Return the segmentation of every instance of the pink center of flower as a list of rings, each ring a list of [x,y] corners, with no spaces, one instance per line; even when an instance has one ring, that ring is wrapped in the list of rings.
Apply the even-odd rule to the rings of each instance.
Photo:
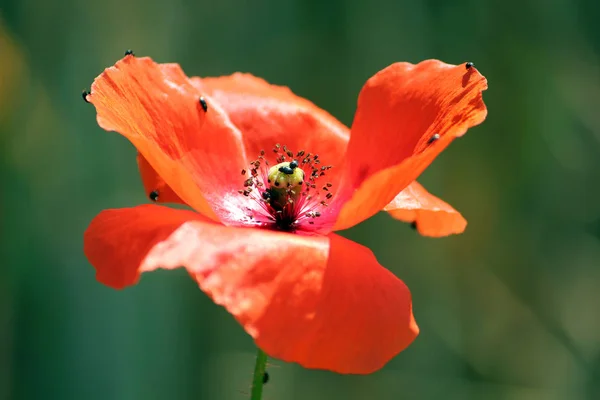
[[[328,202],[333,196],[331,190],[333,185],[328,182],[323,182],[323,178],[331,167],[322,165],[318,154],[307,153],[303,150],[294,153],[285,146],[277,144],[273,149],[275,156],[276,165],[270,165],[263,149],[255,161],[251,161],[249,170],[243,169],[241,172],[246,178],[243,184],[244,188],[238,192],[255,203],[257,207],[248,207],[249,217],[254,223],[267,228],[292,232],[299,230],[313,231],[315,223],[321,215],[321,210],[328,206]]]

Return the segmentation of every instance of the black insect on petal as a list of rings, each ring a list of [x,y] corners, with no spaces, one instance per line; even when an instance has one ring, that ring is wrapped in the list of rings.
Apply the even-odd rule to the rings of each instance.
[[[83,100],[87,103],[91,103],[90,102],[87,98],[91,93],[89,91],[85,90],[82,91],[82,96]]]
[[[263,375],[263,384],[266,384],[269,380],[269,375],[267,371],[265,371]]]
[[[466,65],[465,64],[467,70],[471,69],[474,65],[474,63],[472,62],[467,62]]]
[[[205,113],[206,112],[208,111],[208,106],[206,100],[205,101],[204,97],[200,97],[199,101]]]
[[[130,49],[129,49],[125,51],[124,55],[126,56],[130,55],[135,56],[134,52]]]
[[[415,221],[410,224],[410,225],[413,230],[417,230],[417,225],[416,221]]]
[[[440,139],[440,135],[439,133],[435,133],[429,138],[427,144],[429,145]]]
[[[159,191],[157,190],[153,190],[149,195],[150,200],[154,202],[157,202],[159,197]]]

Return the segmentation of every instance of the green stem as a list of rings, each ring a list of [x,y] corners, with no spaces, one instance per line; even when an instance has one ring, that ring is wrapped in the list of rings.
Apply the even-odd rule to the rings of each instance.
[[[266,369],[267,356],[262,350],[258,349],[255,366],[253,379],[252,386],[251,396],[251,400],[261,400],[262,397],[263,381]]]

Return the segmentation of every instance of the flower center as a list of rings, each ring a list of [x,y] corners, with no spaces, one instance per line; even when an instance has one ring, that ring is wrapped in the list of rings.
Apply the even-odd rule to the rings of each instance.
[[[277,144],[273,149],[276,164],[271,167],[263,149],[256,160],[251,162],[249,171],[242,169],[242,173],[246,178],[243,183],[244,189],[238,192],[257,203],[259,207],[248,207],[251,220],[255,223],[268,228],[292,232],[299,230],[314,230],[313,226],[321,215],[321,210],[328,205],[328,201],[334,196],[331,192],[332,184],[328,182],[318,185],[317,181],[326,175],[331,166],[322,166],[318,154],[307,153],[303,150],[294,153],[285,146]]]

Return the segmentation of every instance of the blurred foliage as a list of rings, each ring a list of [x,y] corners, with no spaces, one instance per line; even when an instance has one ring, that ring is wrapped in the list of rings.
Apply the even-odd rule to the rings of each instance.
[[[418,1],[398,0],[257,0],[253,1],[129,0],[84,1],[0,0],[0,203],[2,264],[0,268],[0,399],[224,399],[247,399],[255,354],[252,341],[225,311],[205,297],[183,271],[149,273],[138,286],[118,292],[98,284],[82,252],[82,233],[93,216],[103,208],[131,206],[146,201],[137,173],[133,148],[119,135],[102,131],[96,124],[94,109],[82,102],[80,94],[105,67],[114,63],[128,47],[161,62],[179,62],[189,75],[221,75],[244,70],[291,88],[350,124],[358,91],[369,76],[394,61],[438,58],[454,64],[472,60],[489,81],[490,89],[483,95],[490,111],[487,121],[453,144],[420,179],[429,189],[462,211],[470,223],[464,235],[436,240],[419,237],[409,228],[381,214],[344,234],[372,248],[380,261],[411,287],[421,334],[414,344],[379,372],[368,376],[342,376],[272,360],[265,399],[517,399],[600,399],[600,240],[600,27],[600,3],[593,0]]]

